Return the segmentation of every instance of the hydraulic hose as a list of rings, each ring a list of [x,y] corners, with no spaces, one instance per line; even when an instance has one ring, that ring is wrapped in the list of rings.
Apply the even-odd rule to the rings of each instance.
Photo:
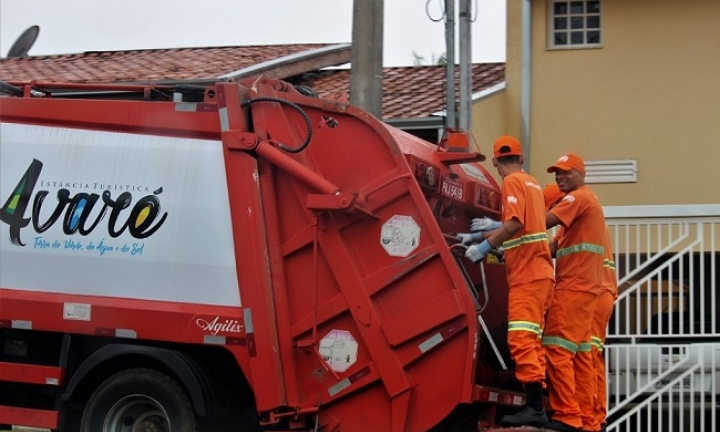
[[[5,81],[0,80],[0,92],[6,93],[9,94],[16,96],[23,96],[23,90],[20,88],[5,82]]]
[[[310,119],[306,112],[298,105],[292,102],[282,99],[271,97],[261,97],[249,100],[242,103],[241,106],[244,108],[254,103],[261,102],[276,102],[290,107],[299,113],[304,119],[307,129],[307,136],[303,143],[297,147],[290,147],[282,143],[278,142],[278,147],[284,151],[290,153],[298,153],[304,150],[310,142],[312,135],[312,127]]]

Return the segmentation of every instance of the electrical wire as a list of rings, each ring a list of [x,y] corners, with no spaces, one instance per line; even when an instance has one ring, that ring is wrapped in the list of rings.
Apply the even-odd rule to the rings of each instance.
[[[435,22],[439,22],[443,20],[446,16],[446,12],[444,6],[444,0],[438,0],[440,4],[441,14],[440,18],[436,19],[432,17],[430,12],[429,9],[429,4],[430,4],[432,0],[427,0],[426,3],[425,8],[426,14],[431,21]]]
[[[440,17],[436,19],[432,17],[429,10],[429,6],[432,0],[427,0],[425,6],[426,14],[431,21],[435,22],[439,22],[443,20],[446,16],[446,11],[444,5],[444,0],[438,0],[440,4],[441,13]],[[479,14],[479,3],[478,5],[479,0],[474,0],[474,8],[475,12],[474,15],[470,20],[470,22],[476,22],[478,18]]]

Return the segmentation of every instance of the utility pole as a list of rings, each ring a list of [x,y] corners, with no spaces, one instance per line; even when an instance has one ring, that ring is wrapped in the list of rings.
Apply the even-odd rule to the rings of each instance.
[[[472,108],[471,104],[472,92],[472,80],[471,65],[472,61],[471,54],[471,0],[460,0],[459,17],[459,38],[460,86],[459,123],[460,128],[471,132],[471,126]]]
[[[455,0],[445,0],[445,27],[446,49],[446,118],[445,127],[454,129],[457,128],[456,116],[455,85]]]
[[[351,74],[350,103],[372,114],[378,119],[382,119],[383,50],[383,36],[384,0],[353,0],[353,18],[351,60]]]

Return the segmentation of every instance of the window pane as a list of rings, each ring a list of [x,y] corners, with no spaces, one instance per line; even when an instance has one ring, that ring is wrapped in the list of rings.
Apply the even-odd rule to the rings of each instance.
[[[601,43],[601,26],[602,20],[600,14],[602,0],[569,0],[565,1],[549,0],[552,5],[552,15],[548,18],[552,20],[548,22],[552,27],[552,46],[562,47],[592,45],[599,46]]]
[[[567,17],[562,17],[560,18],[554,18],[554,29],[556,30],[560,30],[567,29]]]
[[[600,32],[598,31],[588,31],[587,34],[587,43],[590,44],[599,44],[600,42]]]
[[[554,45],[567,45],[567,33],[563,32],[556,32],[558,33],[554,33]]]
[[[571,44],[574,45],[580,44],[584,44],[584,32],[571,32],[570,36],[571,38]]]
[[[587,28],[591,28],[593,29],[600,28],[600,16],[587,16],[586,18]]]
[[[567,2],[558,2],[554,4],[554,14],[557,15],[563,15],[568,13],[568,6]]]

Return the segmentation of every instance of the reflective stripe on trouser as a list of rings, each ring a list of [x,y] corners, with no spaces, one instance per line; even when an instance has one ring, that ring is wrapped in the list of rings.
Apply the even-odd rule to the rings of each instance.
[[[551,304],[555,287],[553,282],[550,289],[550,294],[546,298],[545,303],[543,309],[543,314],[541,326],[541,330],[538,336],[539,351],[538,358],[542,371],[543,369],[546,378],[546,365],[547,359],[546,355],[545,348],[542,343],[542,339],[544,334],[544,330],[546,326],[546,318],[547,312]],[[547,384],[545,379],[543,382],[543,388],[547,389]]]
[[[606,423],[607,409],[607,377],[605,367],[605,361],[603,353],[604,345],[606,337],[607,326],[612,314],[615,300],[613,294],[604,289],[599,295],[591,330],[591,337],[593,348],[592,352],[593,356],[595,372],[597,379],[597,396],[593,414],[595,418],[595,430],[599,430],[601,424]]]
[[[596,403],[597,393],[597,380],[593,354],[592,349],[592,345],[589,341],[581,343],[574,359],[576,391],[575,389],[583,430],[592,431],[600,430],[600,425],[594,425],[595,420],[594,411]]]
[[[553,293],[554,285],[553,280],[546,279],[534,281],[530,283],[510,287],[508,295],[508,343],[511,355],[515,363],[515,373],[518,380],[523,383],[540,382],[545,383],[545,355],[540,336],[543,330],[545,312]]]
[[[549,396],[550,407],[554,412],[553,419],[578,428],[583,427],[576,392],[575,369],[575,355],[583,341],[589,341],[590,329],[597,300],[597,295],[585,291],[567,290],[561,289],[554,292],[551,305],[548,311],[543,341],[546,353]],[[587,385],[581,381],[579,385]]]
[[[608,268],[614,270],[612,271],[616,270],[616,266],[615,261],[607,258],[606,257],[603,261],[603,267]]]

